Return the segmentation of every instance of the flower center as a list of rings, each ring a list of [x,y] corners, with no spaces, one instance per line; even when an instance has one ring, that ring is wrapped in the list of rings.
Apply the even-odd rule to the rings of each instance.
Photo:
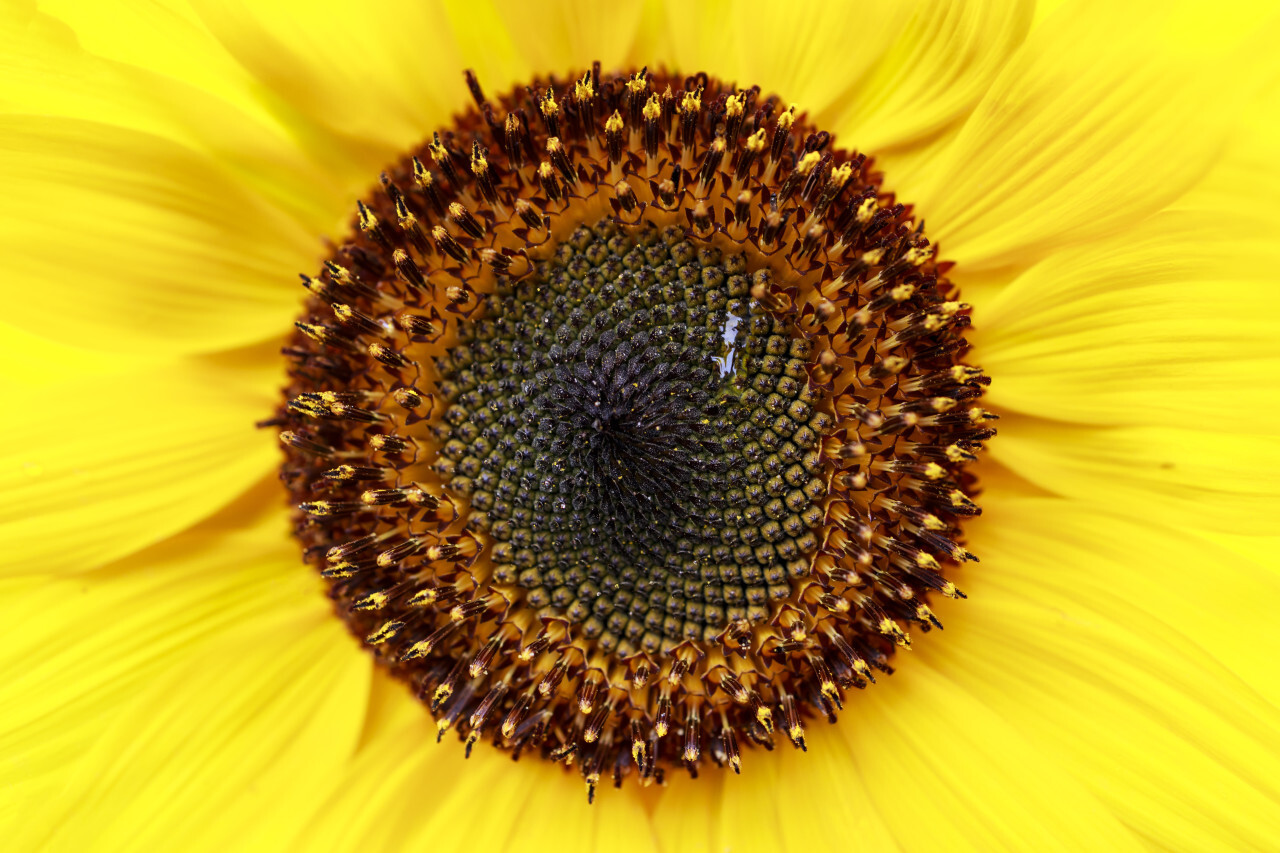
[[[972,558],[959,544],[962,518],[976,514],[965,467],[993,432],[977,402],[988,379],[962,362],[968,318],[908,208],[883,191],[867,157],[837,148],[791,107],[706,77],[605,76],[597,69],[566,85],[542,80],[490,102],[469,76],[477,107],[382,175],[382,191],[359,203],[353,233],[305,284],[311,295],[290,347],[282,477],[299,508],[296,530],[306,558],[329,580],[336,611],[384,666],[410,685],[436,716],[441,736],[453,727],[471,748],[481,737],[513,752],[576,763],[592,794],[601,778],[659,781],[674,766],[695,773],[709,761],[739,769],[744,745],[771,746],[777,731],[803,749],[805,718],[837,716],[847,690],[865,687],[916,627],[938,626],[928,594],[962,597],[943,569]]]
[[[733,622],[767,620],[769,603],[790,596],[789,577],[807,576],[823,514],[814,500],[827,493],[818,441],[832,419],[812,406],[821,394],[807,382],[808,339],[790,333],[784,320],[750,299],[751,286],[767,284],[767,269],[752,276],[744,253],[723,258],[717,247],[694,245],[679,228],[624,230],[608,219],[576,229],[537,272],[517,284],[501,281],[483,321],[460,324],[462,344],[441,361],[444,422],[452,426],[434,467],[452,493],[469,497],[472,527],[490,534],[495,582],[518,585],[527,604],[548,618],[565,617],[604,653],[655,655],[684,641],[712,641]]]

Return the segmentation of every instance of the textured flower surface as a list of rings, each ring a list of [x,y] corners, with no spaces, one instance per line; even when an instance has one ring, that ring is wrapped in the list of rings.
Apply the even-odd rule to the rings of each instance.
[[[1,463],[0,820],[10,849],[444,849],[586,850],[1273,849],[1280,832],[1280,631],[1280,323],[1272,310],[1280,232],[1280,67],[1268,49],[1280,32],[1270,3],[911,2],[857,5],[577,3],[534,13],[520,3],[34,3],[0,2],[0,146],[6,258],[0,377],[7,402]],[[918,324],[966,325],[964,359],[993,377],[980,405],[999,416],[1000,435],[957,482],[984,510],[963,523],[964,552],[921,534],[948,563],[940,580],[921,551],[879,542],[902,572],[949,593],[888,615],[947,625],[892,656],[895,674],[860,692],[854,667],[798,706],[806,749],[743,750],[740,776],[705,761],[693,779],[687,741],[628,740],[615,761],[664,759],[667,772],[585,799],[580,777],[528,754],[515,763],[476,706],[465,705],[479,744],[437,743],[437,720],[388,669],[435,692],[451,675],[422,648],[380,665],[334,614],[374,639],[391,623],[375,613],[403,589],[341,585],[323,551],[300,559],[299,545],[356,543],[353,562],[372,579],[357,533],[399,549],[385,560],[464,558],[475,542],[451,529],[429,543],[408,529],[308,526],[280,492],[277,429],[253,429],[288,397],[303,430],[379,390],[418,403],[371,309],[382,299],[326,271],[303,291],[288,282],[343,258],[343,240],[380,241],[356,198],[391,227],[397,204],[376,178],[412,185],[411,154],[476,107],[460,69],[471,68],[494,96],[592,63],[609,73],[710,74],[732,92],[779,93],[805,127],[830,131],[834,160],[798,138],[775,192],[814,204],[835,183],[912,205],[892,222],[927,228],[895,243],[919,268],[886,334],[905,342]],[[529,491],[551,538],[578,525],[662,523],[643,495],[660,488],[684,512],[702,484],[741,469],[760,501],[712,517],[756,549],[756,527],[773,549],[755,570],[750,547],[733,571],[744,605],[698,588],[694,608],[591,626],[589,653],[664,653],[683,641],[711,642],[735,619],[787,628],[772,684],[760,688],[785,724],[791,683],[825,683],[822,652],[780,617],[834,535],[826,488],[868,486],[847,463],[867,450],[839,425],[862,410],[804,386],[806,358],[881,383],[840,360],[858,351],[838,286],[778,320],[766,264],[723,243],[711,254],[672,232],[616,230],[635,204],[662,204],[664,172],[633,200],[610,179],[607,204],[528,283],[502,284],[438,370],[455,415],[435,420],[433,511],[456,499],[484,513],[496,581],[568,614],[575,604],[559,564],[528,563],[499,526],[520,515],[519,465],[511,469],[512,510],[473,459],[478,402],[469,366],[523,345],[540,355],[515,408],[539,413],[516,438],[578,478]],[[744,345],[736,367],[714,336],[670,338],[671,318],[627,322],[626,362],[616,338],[525,335],[520,318],[558,317],[555,263],[606,265],[628,257],[655,305],[698,297],[711,311],[697,320]],[[323,400],[296,358],[287,381],[279,352],[300,313],[313,330],[334,309],[347,324],[305,357],[341,374],[356,342],[387,384]],[[702,422],[754,417],[752,385],[733,370],[769,374],[759,412],[793,422],[792,461],[777,482]],[[468,237],[499,227],[481,184],[407,255],[483,259]],[[582,714],[545,751],[552,759],[607,732],[642,731],[620,692],[603,715],[590,677],[566,664]],[[718,762],[731,721],[748,741],[754,706],[688,701],[673,725]],[[285,479],[357,481],[372,505],[421,509],[428,491],[391,493],[364,459],[312,467],[290,454]],[[930,471],[885,459],[864,469],[921,495]],[[615,162],[605,113],[597,149],[563,131],[572,156]],[[389,340],[424,344],[443,328],[426,309]],[[479,627],[468,653],[514,654],[498,628]],[[684,167],[694,197],[718,112]],[[743,215],[741,234],[768,250],[768,209]],[[686,532],[625,561],[655,572]],[[634,121],[630,162],[616,176],[645,173],[645,143]],[[695,260],[705,289],[663,296]],[[924,511],[895,503],[903,528],[931,532]],[[743,685],[689,661],[726,696]],[[413,264],[393,264],[405,298],[414,292]],[[776,557],[794,577],[753,580]],[[500,691],[498,702],[520,733],[519,703]],[[515,280],[525,258],[488,254]],[[289,454],[346,432],[305,433]],[[658,423],[681,440],[632,439]],[[627,578],[613,605],[630,606],[639,583]],[[912,337],[912,360],[941,357]],[[541,128],[538,155],[560,166]],[[840,694],[839,722],[817,719]]]

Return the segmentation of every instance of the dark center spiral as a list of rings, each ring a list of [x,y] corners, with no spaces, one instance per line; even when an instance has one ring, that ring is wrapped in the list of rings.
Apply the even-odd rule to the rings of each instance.
[[[817,392],[807,382],[808,343],[750,297],[753,287],[767,283],[768,270],[751,274],[744,254],[724,256],[712,246],[694,246],[680,229],[623,232],[610,220],[577,229],[536,274],[518,283],[501,281],[483,319],[462,326],[460,345],[441,365],[448,429],[437,471],[478,510],[471,523],[494,537],[495,580],[524,587],[530,606],[570,618],[605,651],[642,649],[651,653],[684,640],[710,640],[734,620],[762,621],[769,602],[790,595],[789,578],[807,575],[821,513],[813,501],[825,491],[817,444],[830,419],[812,408]]]

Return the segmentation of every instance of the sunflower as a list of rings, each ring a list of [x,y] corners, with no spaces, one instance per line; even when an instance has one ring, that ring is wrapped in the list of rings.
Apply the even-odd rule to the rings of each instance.
[[[1280,324],[1269,311],[1280,239],[1280,69],[1268,48],[1280,24],[1269,4],[914,2],[797,8],[787,4],[429,4],[11,3],[0,6],[6,259],[1,380],[5,388],[0,804],[10,849],[825,849],[1272,849],[1280,833],[1277,537],[1280,533]]]

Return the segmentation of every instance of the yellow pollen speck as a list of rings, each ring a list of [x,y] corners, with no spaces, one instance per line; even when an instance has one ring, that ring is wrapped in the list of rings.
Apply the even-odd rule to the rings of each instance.
[[[821,162],[822,157],[819,152],[814,151],[804,155],[795,167],[795,171],[801,175],[806,175]]]
[[[869,197],[861,203],[856,214],[856,218],[859,223],[865,224],[871,220],[878,206],[877,198]],[[870,263],[878,263],[878,258],[874,261],[867,261]],[[868,259],[864,254],[864,261]]]
[[[395,637],[404,626],[403,622],[396,620],[389,620],[366,638],[366,642],[372,645],[377,645],[387,642]]]
[[[933,255],[933,250],[931,246],[919,248],[911,248],[904,256],[905,260],[914,265],[918,266],[926,262]]]
[[[757,720],[766,731],[771,733],[774,728],[772,714],[769,708],[760,705],[756,712],[756,716]]]
[[[767,135],[762,128],[748,138],[746,145],[749,151],[758,152],[764,149],[767,145]]]
[[[642,113],[643,117],[647,120],[653,121],[659,118],[661,114],[661,104],[658,94],[652,94],[643,108]]]
[[[647,87],[647,72],[643,70],[634,75],[628,80],[626,85],[629,91],[635,94],[642,93]]]
[[[921,551],[916,556],[916,564],[923,568],[938,570],[940,567],[936,559],[931,555],[926,552]]]
[[[437,132],[428,147],[434,162],[441,164],[448,162],[449,153],[440,140],[439,134]]]
[[[432,588],[428,588],[417,593],[409,599],[408,604],[411,606],[424,606],[435,602],[438,597],[438,593],[436,589]]]
[[[430,640],[421,640],[412,645],[403,653],[403,657],[411,659],[419,658],[429,654],[433,645]]]
[[[557,114],[559,110],[558,104],[556,103],[553,90],[548,88],[544,98],[539,105],[544,115],[549,116],[553,116]]]
[[[903,370],[910,361],[904,357],[898,356],[889,356],[884,359],[882,363],[886,371],[891,375],[895,375]]]

